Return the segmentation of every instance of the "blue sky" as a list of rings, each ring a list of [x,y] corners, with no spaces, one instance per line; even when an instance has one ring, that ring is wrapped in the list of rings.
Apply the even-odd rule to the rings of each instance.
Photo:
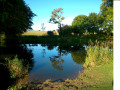
[[[59,8],[63,8],[63,16],[65,17],[65,21],[64,19],[63,24],[66,24],[71,25],[72,21],[76,16],[81,15],[87,15],[88,17],[89,13],[93,12],[98,13],[99,13],[100,9],[100,6],[102,2],[102,0],[25,0],[26,3],[37,16],[36,15],[33,19],[33,23],[34,23],[32,27],[35,30],[40,30],[41,28],[41,23],[44,23],[45,28],[46,26],[46,31],[51,30],[57,29],[57,23],[56,25],[48,23],[49,20],[51,16],[51,12],[55,9]]]

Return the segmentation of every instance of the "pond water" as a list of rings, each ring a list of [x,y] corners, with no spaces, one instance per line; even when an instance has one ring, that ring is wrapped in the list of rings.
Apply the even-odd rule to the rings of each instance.
[[[2,80],[3,86],[5,83],[6,87],[4,88],[8,88],[13,82],[13,80],[11,80],[10,70],[14,70],[14,74],[19,75],[18,70],[15,70],[8,67],[10,66],[5,66],[9,63],[5,60],[5,58],[9,58],[9,61],[13,63],[11,63],[11,65],[15,65],[16,68],[18,64],[19,65],[24,69],[21,70],[26,71],[26,70],[29,71],[25,73],[23,72],[20,74],[29,74],[28,77],[23,78],[23,84],[20,85],[22,85],[26,82],[35,82],[35,81],[39,82],[43,82],[48,79],[50,79],[53,81],[63,81],[66,79],[72,79],[76,78],[79,74],[80,73],[78,72],[83,70],[82,66],[84,62],[86,55],[86,50],[87,46],[83,44],[78,44],[71,46],[72,45],[63,44],[65,45],[60,44],[56,45],[48,44],[20,44],[17,43],[13,44],[6,44],[5,46],[1,47],[0,48],[0,72],[1,70],[0,79],[4,78],[5,79],[6,79],[4,83]],[[12,60],[17,57],[19,61],[12,62]],[[19,79],[16,83],[16,86],[19,81]],[[20,83],[22,83],[21,81]],[[7,81],[9,82],[6,82]]]
[[[42,82],[48,79],[51,79],[53,81],[60,80],[64,80],[68,78],[71,79],[73,79],[78,76],[79,72],[83,70],[82,65],[82,63],[78,63],[74,61],[76,61],[78,60],[74,60],[75,55],[73,57],[73,52],[61,49],[61,51],[59,47],[60,46],[51,46],[53,48],[50,48],[50,46],[45,46],[40,44],[36,44],[34,45],[30,44],[26,44],[27,48],[31,50],[32,50],[33,56],[33,60],[34,64],[32,68],[29,72],[29,80],[32,81],[37,80]],[[77,56],[79,54],[78,52]],[[76,51],[78,51],[77,49]],[[78,61],[79,62],[79,59]]]

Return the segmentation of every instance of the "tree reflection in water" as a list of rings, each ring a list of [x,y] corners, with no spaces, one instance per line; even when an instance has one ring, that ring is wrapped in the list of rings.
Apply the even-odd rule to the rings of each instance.
[[[62,71],[63,69],[63,65],[61,65],[65,62],[64,61],[61,57],[62,56],[53,56],[55,57],[50,57],[50,61],[52,62],[52,66],[59,71]]]
[[[71,51],[71,55],[75,63],[76,62],[78,64],[83,64],[85,62],[86,54],[86,50],[79,50],[75,51]]]
[[[42,51],[42,57],[45,57],[46,52],[44,48]]]
[[[50,61],[52,62],[52,66],[59,71],[62,71],[63,70],[63,66],[64,60],[63,61],[62,56],[69,54],[68,53],[68,51],[66,50],[62,50],[60,46],[58,48],[58,56],[56,56],[50,57]]]
[[[63,45],[65,46],[61,45],[59,45],[58,50],[58,56],[56,56],[50,57],[50,61],[52,62],[52,66],[59,71],[62,71],[63,70],[63,66],[64,60],[63,61],[62,56],[66,55],[71,52],[71,55],[73,59],[73,61],[77,63],[78,64],[83,64],[85,60],[86,55],[86,51],[84,47],[82,46],[84,45],[78,44],[80,45],[69,46],[65,45],[67,46]]]

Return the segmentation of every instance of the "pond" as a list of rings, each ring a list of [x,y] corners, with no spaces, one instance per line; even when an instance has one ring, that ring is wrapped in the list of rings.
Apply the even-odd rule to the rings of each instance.
[[[32,45],[32,44],[30,45],[26,44],[27,48],[31,50],[32,50],[33,56],[33,60],[34,64],[32,68],[29,72],[29,75],[30,81],[38,80],[39,81],[44,81],[48,79],[50,79],[54,81],[57,80],[64,80],[68,78],[71,79],[73,79],[80,73],[78,72],[83,70],[82,65],[82,63],[77,63],[77,60],[74,60],[76,56],[73,54],[75,51],[74,52],[65,50],[60,50],[59,46],[53,46],[51,49],[50,46],[43,46],[40,44]],[[78,53],[77,56],[79,53],[78,51]]]
[[[84,45],[79,44],[72,46],[65,45],[59,44],[60,45],[44,44],[19,44],[15,43],[17,44],[9,44],[4,47],[0,47],[0,59],[1,59],[0,63],[6,63],[4,59],[4,57],[6,58],[10,58],[10,60],[14,59],[16,56],[19,60],[23,60],[22,62],[22,66],[24,69],[25,71],[28,67],[28,76],[29,76],[26,81],[32,82],[36,81],[39,82],[43,82],[48,79],[50,79],[53,81],[65,81],[63,80],[70,78],[68,79],[73,79],[77,77],[79,73],[79,71],[81,71],[83,70],[82,66],[84,62],[86,55],[86,45],[82,44]],[[8,82],[9,81],[11,80],[5,76],[6,74],[9,78],[9,70],[6,70],[6,68],[5,68],[6,72],[3,72],[1,78],[6,78]],[[3,66],[6,66],[6,64],[2,66],[1,65],[3,64],[0,64],[0,70],[3,70]],[[3,81],[2,83],[4,84]],[[20,63],[19,61],[18,63]],[[9,83],[11,83],[10,81]]]

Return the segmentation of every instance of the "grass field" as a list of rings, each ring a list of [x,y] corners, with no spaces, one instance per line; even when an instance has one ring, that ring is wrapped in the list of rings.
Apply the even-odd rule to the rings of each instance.
[[[26,32],[25,32],[21,35],[26,36],[47,36],[48,35],[48,31],[28,31]],[[58,32],[54,32],[53,31],[54,35],[59,35]]]

